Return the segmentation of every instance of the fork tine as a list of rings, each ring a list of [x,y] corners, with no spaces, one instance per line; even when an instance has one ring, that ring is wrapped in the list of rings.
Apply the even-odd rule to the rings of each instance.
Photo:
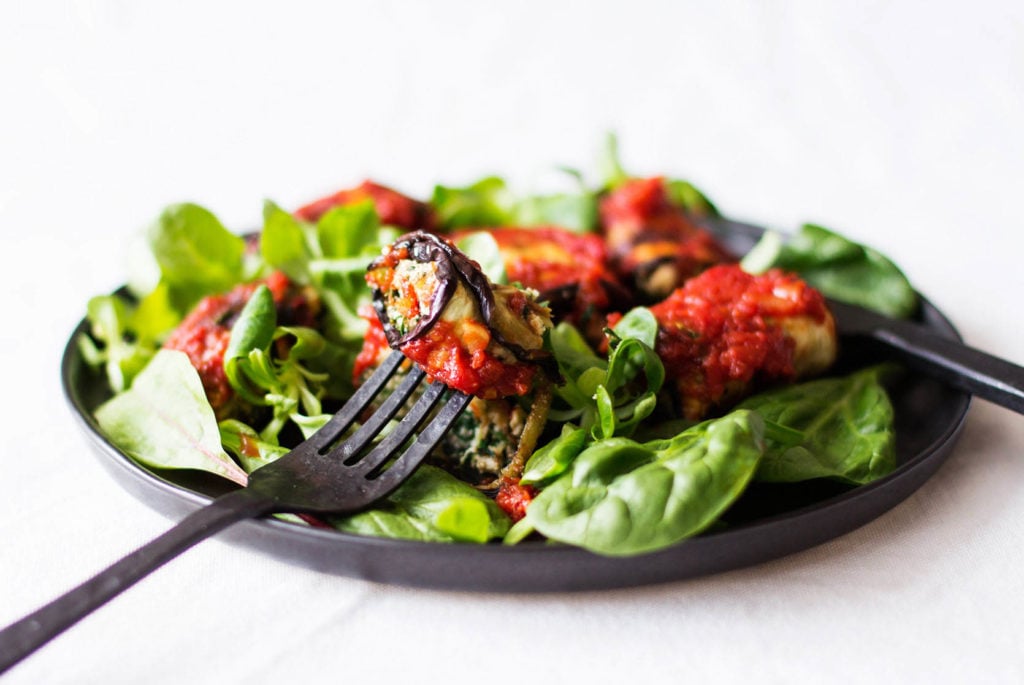
[[[349,429],[361,413],[366,409],[406,358],[401,352],[394,351],[386,359],[327,423],[304,443],[310,448],[319,452],[327,448]]]
[[[473,397],[454,390],[445,405],[424,430],[420,433],[415,442],[373,481],[375,492],[389,492],[401,484],[432,450],[455,420],[468,405]]]
[[[394,416],[412,394],[426,374],[420,368],[413,368],[401,383],[373,413],[367,420],[352,436],[341,444],[330,454],[330,458],[345,461],[360,453]],[[327,445],[321,452],[327,453]]]
[[[356,471],[364,475],[368,474],[381,465],[389,458],[395,455],[418,428],[440,399],[447,388],[442,383],[434,382],[429,385],[423,394],[409,410],[396,427],[378,444],[357,462],[354,467]],[[349,441],[344,445],[340,445],[337,451],[345,450]]]

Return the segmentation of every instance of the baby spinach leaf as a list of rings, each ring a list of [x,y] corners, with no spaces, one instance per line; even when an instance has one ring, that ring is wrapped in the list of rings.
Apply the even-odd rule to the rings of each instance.
[[[578,455],[567,472],[538,494],[526,512],[530,525],[550,539],[579,546],[605,555],[631,555],[658,550],[707,529],[735,500],[755,473],[763,450],[763,420],[753,411],[736,411],[726,416],[694,426],[673,438],[641,444],[623,437],[597,441]]]
[[[805,280],[828,296],[838,300],[862,306],[892,317],[909,317],[915,312],[918,301],[917,294],[905,276],[893,262],[872,248],[862,245],[820,226],[805,223],[788,241],[769,231],[742,262],[743,268],[756,274],[773,267],[798,272]]]
[[[159,266],[162,279],[169,289],[171,300],[179,312],[185,312],[202,297],[212,293],[226,291],[244,279],[244,241],[241,237],[229,232],[211,212],[195,204],[185,203],[168,206],[148,231],[150,247]]]
[[[216,417],[206,398],[199,376],[183,352],[161,349],[147,367],[137,375],[130,389],[113,397],[96,410],[95,417],[101,429],[111,442],[135,460],[149,467],[172,469],[197,469],[215,473],[242,485],[248,480],[246,474],[222,449]]]
[[[251,349],[263,349],[270,344],[276,325],[276,310],[272,294],[267,286],[261,284],[252,294],[240,313],[232,328],[228,345],[224,355],[226,361],[246,356]]]
[[[349,516],[331,517],[330,521],[338,530],[365,535],[426,541],[483,543],[504,536],[510,526],[510,520],[494,502],[471,486],[455,478],[441,469],[423,464],[392,494],[372,509]]]
[[[782,439],[771,432],[767,434],[765,455],[757,472],[757,480],[776,482],[793,482],[825,477],[857,484],[867,483],[890,473],[896,465],[892,404],[881,382],[887,366],[869,368],[843,378],[820,379],[757,395],[742,403],[741,407],[758,412],[769,422],[775,422],[790,430],[791,435],[803,435],[802,440]]]
[[[564,424],[562,430],[561,435],[534,452],[526,463],[520,482],[525,485],[541,485],[549,482],[563,473],[572,461],[583,450],[587,437],[587,432],[570,424]]]

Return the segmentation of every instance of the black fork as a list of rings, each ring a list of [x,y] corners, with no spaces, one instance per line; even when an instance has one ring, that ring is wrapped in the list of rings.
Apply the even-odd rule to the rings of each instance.
[[[404,360],[403,354],[394,351],[327,424],[288,454],[252,473],[246,487],[222,496],[182,520],[170,530],[43,607],[0,631],[0,674],[143,577],[201,541],[236,522],[272,513],[353,513],[388,495],[410,475],[433,448],[472,398],[454,390],[433,419],[412,439],[448,389],[438,381],[430,384],[397,425],[374,446],[373,441],[406,404],[426,375],[414,368],[351,437],[337,444],[375,399]]]

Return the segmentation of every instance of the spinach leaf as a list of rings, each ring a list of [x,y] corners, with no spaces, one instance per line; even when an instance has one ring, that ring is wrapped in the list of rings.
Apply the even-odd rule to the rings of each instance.
[[[841,301],[862,306],[892,317],[909,317],[916,311],[918,301],[916,293],[906,277],[893,262],[879,252],[817,225],[806,224],[787,241],[769,231],[741,263],[744,269],[753,273],[760,273],[773,267],[798,272],[805,280],[828,296]]]
[[[96,410],[95,417],[101,429],[111,442],[135,460],[149,467],[172,469],[197,469],[215,473],[242,485],[247,481],[246,473],[223,451],[215,415],[206,398],[199,376],[183,352],[162,349],[136,377],[130,389],[113,397]]]
[[[579,546],[606,555],[633,555],[660,549],[698,533],[713,523],[738,497],[756,470],[763,450],[763,421],[754,411],[736,411],[724,417],[699,424],[673,438],[641,444],[623,437],[601,440],[586,448],[572,463],[570,469],[538,494],[527,510],[528,524],[550,539]]]
[[[149,230],[148,237],[151,249],[160,269],[161,279],[167,286],[170,298],[178,312],[184,313],[203,297],[209,294],[227,290],[245,279],[244,240],[226,229],[211,212],[195,204],[185,203],[168,206]]]
[[[550,482],[565,471],[571,463],[584,448],[587,438],[587,431],[569,424],[564,424],[561,435],[534,452],[526,462],[520,482],[525,485],[542,485]]]
[[[757,480],[776,482],[793,482],[825,477],[862,485],[891,473],[896,464],[892,405],[881,381],[889,367],[880,366],[865,369],[843,378],[820,379],[772,391],[749,398],[739,406],[759,413],[767,420],[803,434],[802,440],[780,440],[768,432],[766,436],[766,452],[757,473]]]
[[[441,469],[423,464],[392,494],[369,510],[348,516],[328,518],[338,530],[365,535],[426,541],[483,543],[504,536],[510,526],[510,520],[494,502],[471,486],[455,478]]]

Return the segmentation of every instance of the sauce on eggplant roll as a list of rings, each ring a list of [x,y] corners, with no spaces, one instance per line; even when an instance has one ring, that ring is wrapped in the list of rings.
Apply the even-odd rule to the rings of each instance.
[[[714,410],[730,405],[764,385],[786,382],[821,372],[834,362],[837,347],[834,321],[821,294],[795,275],[775,270],[756,276],[746,273],[736,265],[720,265],[709,269],[676,290],[662,302],[650,308],[659,323],[656,351],[665,364],[667,377],[673,381],[674,399],[681,414],[691,420],[701,419]]]

